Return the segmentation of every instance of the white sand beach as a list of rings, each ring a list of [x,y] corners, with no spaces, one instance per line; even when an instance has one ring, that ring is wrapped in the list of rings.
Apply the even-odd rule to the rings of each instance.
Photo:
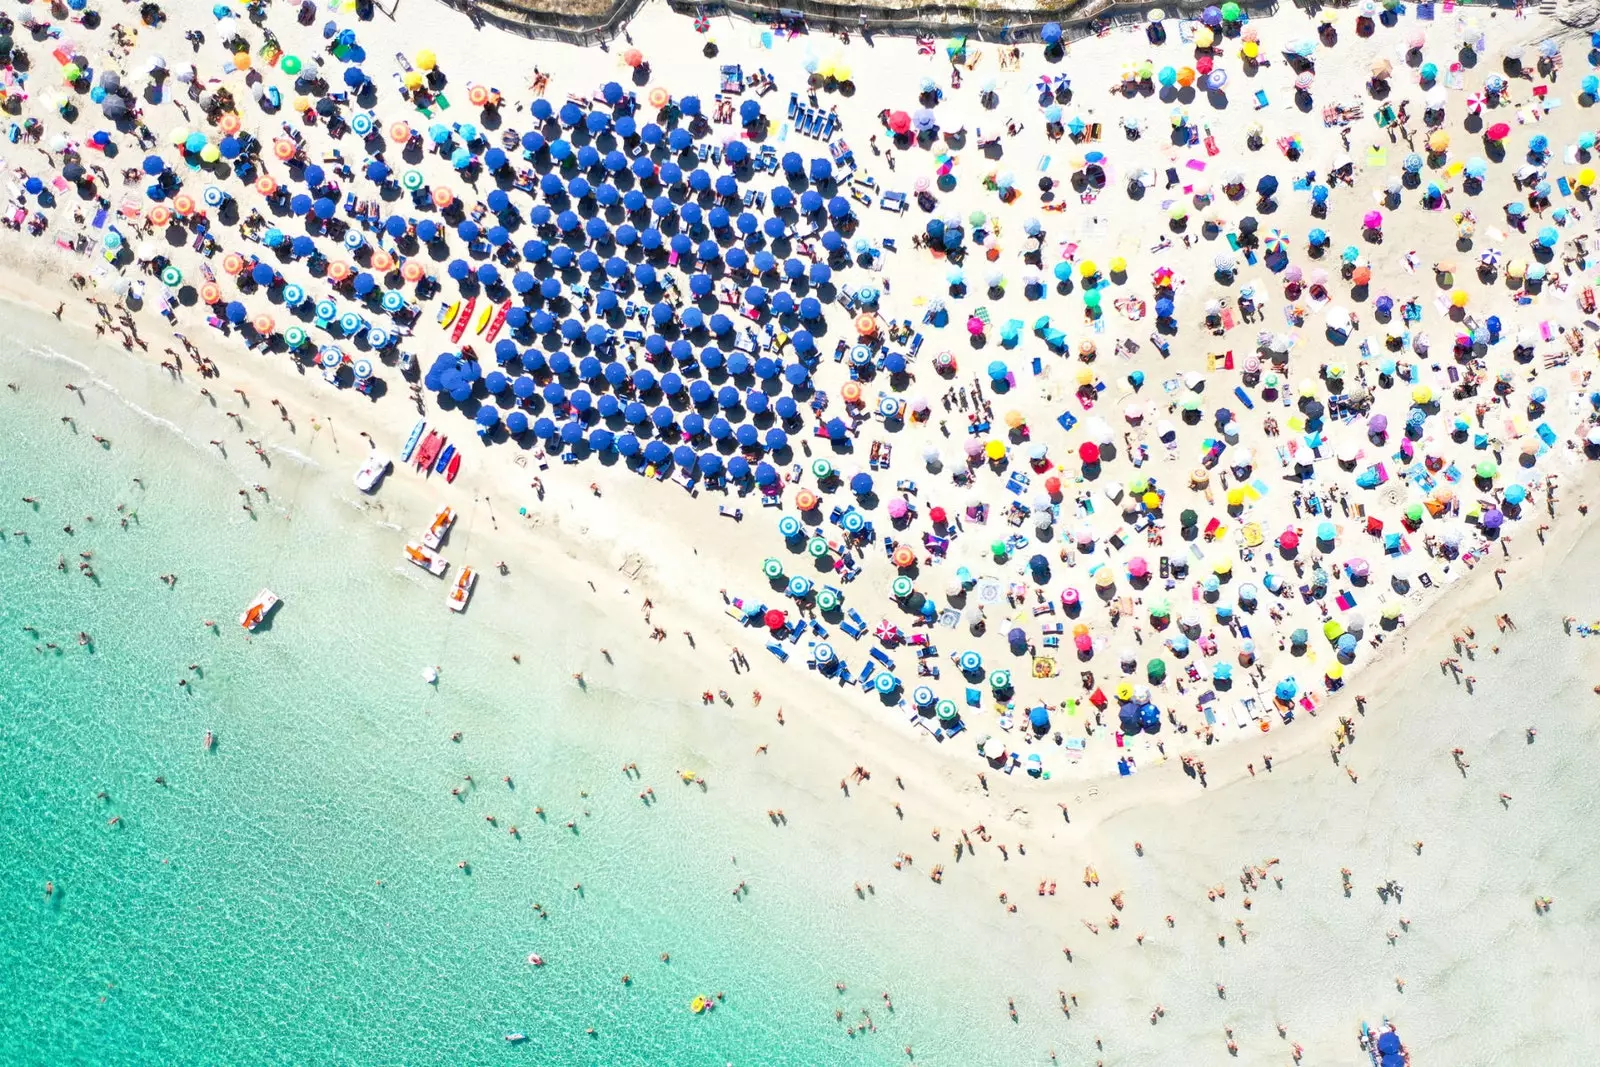
[[[630,68],[623,40],[601,53],[473,30],[464,16],[434,5],[355,23],[376,100],[332,109],[373,115],[375,141],[300,121],[295,109],[347,86],[319,28],[269,11],[281,54],[322,60],[326,84],[314,92],[262,58],[262,30],[183,0],[124,47],[76,23],[14,39],[33,62],[12,103],[43,128],[4,148],[24,226],[3,231],[2,297],[61,315],[73,358],[107,380],[156,375],[160,414],[217,448],[245,481],[274,479],[253,451],[349,477],[374,445],[396,456],[421,411],[464,457],[452,484],[399,464],[365,505],[404,544],[446,503],[470,522],[483,600],[528,570],[611,620],[576,661],[526,665],[607,693],[650,693],[682,704],[706,777],[805,827],[798,850],[849,842],[817,872],[846,902],[882,905],[995,914],[954,963],[995,979],[993,1014],[1015,998],[1020,1036],[1069,1063],[1228,1062],[1228,1027],[1245,1062],[1357,1063],[1356,1024],[1392,1018],[1417,1063],[1571,1062],[1595,1042],[1589,929],[1600,909],[1592,860],[1568,851],[1594,802],[1581,770],[1595,743],[1596,654],[1563,618],[1590,619],[1594,331],[1590,231],[1594,94],[1581,92],[1590,42],[1541,16],[1467,7],[1357,33],[1357,9],[1330,10],[1331,28],[1297,10],[1218,31],[1215,91],[1163,85],[1162,68],[1195,68],[1194,28],[1169,20],[1159,45],[1139,26],[1072,43],[1064,56],[971,41],[953,67],[946,41],[785,34],[719,17],[706,28],[649,4],[628,29],[647,67]],[[450,163],[466,135],[447,128],[448,150],[386,155],[473,211],[497,184],[475,159],[506,130],[562,132],[529,116],[535,69],[554,107],[614,81],[634,93],[698,94],[713,117],[723,63],[770,74],[777,89],[727,95],[759,104],[766,124],[714,123],[699,142],[833,159],[850,222],[830,281],[762,288],[827,298],[821,322],[763,313],[737,271],[717,266],[710,301],[788,367],[805,328],[818,349],[784,449],[740,449],[776,472],[776,490],[707,477],[650,477],[618,453],[506,433],[502,413],[481,446],[469,411],[496,406],[480,384],[466,404],[403,378],[396,350],[426,369],[461,350],[435,313],[469,293],[479,309],[544,302],[449,276],[451,260],[490,263],[458,231],[405,255],[439,283],[430,299],[386,273],[417,314],[382,358],[317,326],[314,342],[378,364],[373,398],[283,352],[285,285],[356,309],[355,295],[262,239],[307,228],[226,168],[171,144],[177,127],[218,144],[197,89],[229,89],[264,173],[299,195],[306,163],[326,166],[340,190],[390,215],[432,215],[364,170],[393,123],[483,123],[465,178]],[[152,225],[143,155],[129,131],[98,189],[56,180],[69,152],[90,164],[100,104],[59,84],[56,45],[129,88],[188,196],[218,185],[247,225],[207,220],[216,246],[197,252],[196,225]],[[858,644],[827,611],[762,576],[767,559],[842,593],[868,629]],[[826,643],[859,674],[878,630],[899,685],[884,695],[807,666]],[[425,115],[397,90],[426,43],[454,106]],[[552,333],[520,336],[522,376],[600,393],[604,384],[534,371],[531,353],[590,353]],[[506,279],[522,268],[532,205],[555,199],[512,185]],[[567,286],[565,318],[632,330],[589,308],[571,272],[543,272]],[[920,685],[960,705],[962,734],[912,707]],[[842,123],[830,142],[799,132],[789,95]],[[221,267],[228,253],[268,263],[271,285],[241,284]],[[635,254],[688,295],[697,264]],[[739,621],[736,598],[785,612],[780,633]],[[663,372],[671,365],[626,340],[606,360]],[[783,177],[703,163],[768,197]],[[934,608],[927,626],[890,584],[903,575]],[[235,300],[274,323],[217,329]],[[826,518],[834,510],[868,516],[876,542]],[[508,362],[468,323],[485,375]],[[248,42],[249,76],[218,42],[232,30]],[[806,542],[820,535],[838,569],[812,571]],[[851,422],[849,450],[814,430],[836,416]],[[367,272],[384,240],[371,229],[352,269]],[[696,351],[737,349],[677,322]],[[291,168],[273,158],[287,132],[304,138]],[[473,84],[504,95],[497,111],[469,105]],[[896,111],[932,130],[895,143]],[[218,280],[215,307],[194,303],[206,269]],[[510,169],[558,173],[540,149]],[[132,282],[138,338],[117,320]],[[282,110],[263,112],[255,85],[279,88]],[[938,646],[920,676],[911,634]],[[740,411],[763,382],[735,374]],[[217,367],[203,378],[175,331]],[[319,255],[340,262],[341,243],[319,232]],[[735,455],[691,434],[697,455]],[[1498,153],[1484,131],[1510,124]]]

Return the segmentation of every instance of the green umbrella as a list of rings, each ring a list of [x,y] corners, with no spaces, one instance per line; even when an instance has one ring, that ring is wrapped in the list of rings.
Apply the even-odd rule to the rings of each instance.
[[[1165,678],[1167,669],[1163,660],[1159,658],[1154,658],[1149,661],[1147,665],[1147,678],[1154,684],[1158,684]]]
[[[826,459],[819,458],[814,461],[811,467],[812,474],[819,480],[824,480],[830,477],[833,472],[832,464]]]
[[[896,577],[891,584],[891,593],[896,598],[903,598],[910,595],[913,590],[913,582],[909,577],[902,575]]]
[[[939,700],[936,706],[936,715],[942,722],[952,722],[959,718],[959,709],[955,702],[947,698]]]
[[[1008,553],[1008,548],[1005,541],[997,540],[991,543],[991,551],[993,556],[998,559],[1004,559]]]
[[[1421,504],[1411,504],[1406,509],[1405,514],[1407,519],[1413,523],[1421,523],[1423,520],[1424,510]]]
[[[1489,460],[1485,460],[1476,464],[1475,471],[1476,475],[1479,479],[1490,480],[1494,478],[1498,472],[1498,468],[1495,462]]]
[[[820,611],[827,612],[832,611],[838,608],[840,604],[840,598],[838,594],[829,589],[824,589],[816,594],[816,604]]]
[[[407,169],[401,176],[401,186],[408,191],[414,191],[420,189],[425,183],[425,178],[419,170],[413,169]]]
[[[1344,628],[1342,624],[1336,620],[1330,620],[1324,623],[1323,630],[1325,638],[1330,642],[1335,642],[1344,632]]]
[[[284,331],[283,337],[286,344],[290,349],[296,349],[306,344],[309,339],[307,332],[299,326],[293,326]]]
[[[996,692],[1001,692],[1011,688],[1012,680],[1010,672],[1002,669],[991,672],[989,679],[992,689]]]
[[[1180,523],[1182,527],[1187,528],[1197,527],[1198,523],[1198,517],[1196,512],[1191,509],[1185,509],[1180,514]]]
[[[1169,618],[1171,610],[1169,601],[1163,598],[1155,602],[1150,608],[1150,613],[1153,618]]]
[[[292,55],[283,55],[278,63],[279,67],[285,74],[292,75],[298,74],[302,67],[302,61],[298,56]]]
[[[169,265],[162,270],[160,278],[163,284],[169,287],[176,287],[182,284],[183,276],[182,272],[175,266]]]
[[[829,545],[825,538],[818,536],[810,539],[808,543],[808,552],[811,557],[816,558],[820,558],[827,555],[829,551]]]
[[[784,568],[782,563],[778,559],[770,557],[763,561],[762,568],[763,574],[770,579],[777,579],[783,577],[784,573]]]

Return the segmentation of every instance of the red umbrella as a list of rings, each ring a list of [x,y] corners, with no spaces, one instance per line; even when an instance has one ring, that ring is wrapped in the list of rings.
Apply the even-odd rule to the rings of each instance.
[[[1049,476],[1045,482],[1046,492],[1052,496],[1060,496],[1062,485],[1060,478],[1055,476]]]
[[[909,131],[911,122],[910,117],[906,111],[893,111],[888,117],[888,126],[895,134],[904,134]]]
[[[1085,442],[1080,445],[1078,452],[1081,462],[1087,465],[1100,463],[1100,454],[1099,447],[1091,442]]]
[[[776,630],[782,627],[785,622],[785,614],[781,611],[774,609],[770,609],[765,613],[764,620],[767,627],[772,630]]]
[[[1195,68],[1198,73],[1204,75],[1212,72],[1214,61],[1212,55],[1204,54],[1197,57],[1195,63]]]
[[[1287,529],[1278,538],[1279,547],[1284,551],[1292,551],[1297,547],[1299,538],[1297,533],[1291,529]]]
[[[1505,123],[1496,123],[1488,128],[1484,135],[1487,139],[1496,141],[1503,140],[1509,135],[1510,129],[1509,125]]]
[[[944,524],[947,520],[947,513],[942,507],[934,506],[929,510],[929,516],[932,522],[936,524]]]

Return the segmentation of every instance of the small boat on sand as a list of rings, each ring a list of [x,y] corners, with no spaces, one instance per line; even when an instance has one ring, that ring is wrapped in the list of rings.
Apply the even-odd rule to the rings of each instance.
[[[432,574],[436,576],[443,576],[449,565],[448,561],[417,542],[410,542],[405,547],[406,556],[413,563]]]
[[[280,598],[269,589],[264,588],[250,604],[240,618],[240,624],[248,631],[254,631],[261,625],[279,603]]]
[[[493,343],[505,321],[513,302],[510,298],[501,303],[496,311],[485,338],[486,343]]]
[[[464,611],[470,599],[477,576],[476,571],[470,567],[463,567],[449,596],[448,603],[451,610],[459,613]]]
[[[423,544],[429,548],[436,550],[441,547],[443,541],[448,534],[456,518],[456,514],[451,507],[445,505],[436,516],[428,531],[423,536]]]
[[[362,491],[368,493],[373,492],[390,467],[391,461],[389,457],[373,450],[354,477],[355,484]]]
[[[416,465],[418,469],[427,472],[435,461],[439,453],[444,447],[446,439],[435,431],[429,431],[416,452]]]
[[[461,463],[461,455],[458,451],[450,459],[445,471],[445,476],[447,483],[453,483],[460,469]]]
[[[451,344],[458,344],[471,320],[476,303],[476,297],[469,297],[455,320],[455,324],[451,332]]]
[[[409,462],[422,438],[422,434],[426,428],[426,419],[419,419],[410,434],[400,454],[401,463]]]
[[[443,473],[451,461],[457,454],[456,446],[453,444],[448,444],[440,454],[433,467],[433,473]]]

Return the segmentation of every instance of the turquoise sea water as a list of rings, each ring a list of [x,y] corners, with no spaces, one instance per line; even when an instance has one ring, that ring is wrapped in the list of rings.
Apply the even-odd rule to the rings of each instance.
[[[319,1063],[518,1062],[542,1064],[906,1063],[901,1046],[916,1041],[921,1062],[949,1062],[982,1046],[983,1035],[948,1012],[961,988],[927,969],[920,949],[808,876],[818,856],[847,857],[855,842],[804,826],[781,838],[719,779],[704,793],[673,776],[715,750],[715,722],[656,698],[573,691],[564,663],[599,623],[522,576],[486,576],[467,615],[446,611],[444,584],[398,561],[403,533],[351,505],[348,470],[319,472],[280,458],[269,472],[248,456],[225,460],[95,385],[82,402],[61,387],[89,373],[30,351],[31,323],[0,350],[0,379],[24,384],[0,403],[0,856],[0,1063]],[[125,401],[155,409],[178,388],[131,365],[117,376]],[[270,627],[247,641],[235,620],[263,584],[284,597]],[[871,1005],[880,1032],[850,1040],[832,1013]],[[239,508],[238,488],[258,479],[274,492],[252,519]],[[660,801],[648,808],[618,767],[637,759]],[[727,1001],[705,1017],[689,1013],[690,998],[721,990]],[[459,525],[448,555],[470,557],[474,517]],[[942,934],[912,913],[907,919],[934,947]],[[896,989],[896,1013],[876,1011],[881,988]],[[445,671],[436,690],[420,678],[429,663]],[[742,903],[730,891],[741,878],[752,882]],[[92,551],[93,582],[75,564]],[[137,514],[120,529],[117,503]]]

